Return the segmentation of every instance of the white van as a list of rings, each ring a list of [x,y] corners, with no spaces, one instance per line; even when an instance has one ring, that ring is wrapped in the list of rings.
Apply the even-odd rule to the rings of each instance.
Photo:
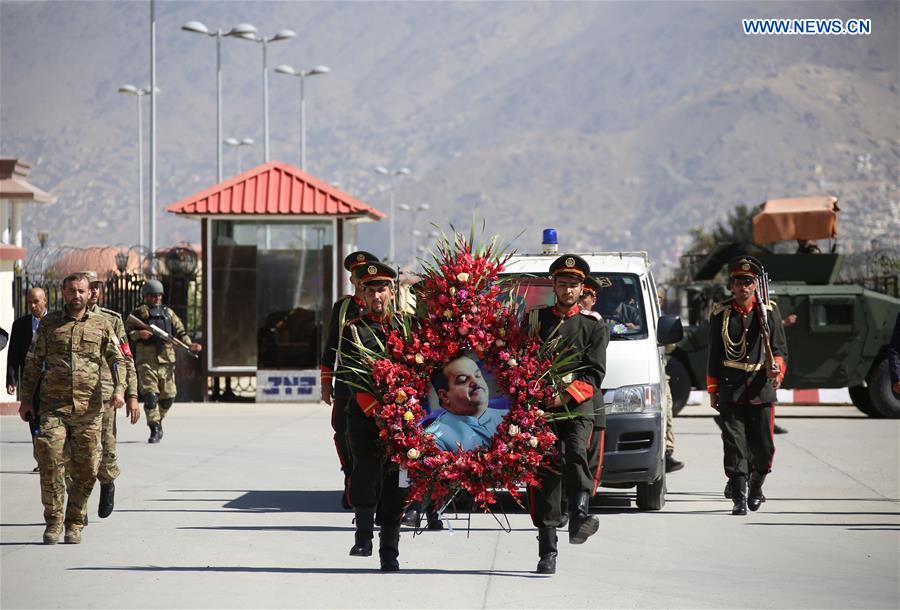
[[[649,258],[647,252],[608,252],[602,253],[566,252],[579,255],[588,262],[592,275],[602,286],[595,309],[603,316],[610,328],[610,341],[606,357],[607,371],[602,385],[606,417],[606,431],[603,465],[600,481],[602,487],[627,488],[636,487],[636,505],[643,510],[660,510],[665,504],[665,469],[664,465],[665,437],[665,360],[663,346],[681,340],[682,328],[679,317],[661,315]],[[516,254],[507,262],[504,275],[517,277],[527,309],[555,303],[548,268],[559,255],[554,251],[555,231],[545,230],[544,254]]]

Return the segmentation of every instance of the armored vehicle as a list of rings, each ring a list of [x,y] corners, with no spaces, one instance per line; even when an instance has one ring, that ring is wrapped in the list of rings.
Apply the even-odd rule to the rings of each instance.
[[[725,280],[713,281],[730,258],[739,254],[752,254],[761,261],[770,280],[770,292],[784,317],[789,353],[787,372],[782,387],[786,389],[848,388],[854,405],[871,417],[900,418],[900,398],[892,391],[887,360],[887,348],[900,307],[900,299],[855,285],[836,283],[844,257],[835,251],[820,253],[808,240],[837,238],[837,199],[832,197],[768,200],[753,220],[754,244],[720,244],[697,266],[693,276],[695,284],[679,287],[678,301],[687,322],[684,339],[671,351],[667,368],[676,412],[683,407],[692,388],[704,390],[708,342],[708,308],[710,303],[728,297]],[[768,245],[787,240],[798,240],[803,251],[791,254],[776,253]]]

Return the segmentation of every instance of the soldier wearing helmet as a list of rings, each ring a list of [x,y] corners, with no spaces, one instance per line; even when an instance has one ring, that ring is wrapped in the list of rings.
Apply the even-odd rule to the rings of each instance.
[[[177,392],[175,381],[176,352],[173,345],[134,323],[128,322],[126,326],[129,337],[135,344],[135,358],[140,392],[144,400],[144,407],[150,432],[149,443],[159,443],[163,436],[162,423],[173,403]],[[177,314],[162,303],[164,291],[162,284],[156,280],[147,280],[141,290],[144,302],[132,312],[133,316],[148,325],[153,325],[187,344],[192,352],[196,353],[201,350],[201,346],[191,340]]]

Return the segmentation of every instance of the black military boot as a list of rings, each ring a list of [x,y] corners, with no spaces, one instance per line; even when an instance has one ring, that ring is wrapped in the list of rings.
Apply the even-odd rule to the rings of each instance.
[[[162,425],[160,420],[160,422],[156,424],[157,432],[157,442],[161,441],[163,437],[163,429]]]
[[[375,511],[370,508],[358,508],[355,512],[355,542],[348,555],[355,556],[362,556],[367,557],[372,555],[373,545]]]
[[[747,515],[747,483],[745,475],[731,477],[732,485],[732,496],[733,504],[732,515]]]
[[[723,493],[724,497],[728,499],[732,499],[732,480],[729,478],[724,488]]]
[[[555,529],[550,527],[543,527],[538,529],[539,555],[539,560],[536,570],[537,574],[555,574],[556,570],[556,562],[558,554],[557,541],[557,533]]]
[[[752,511],[757,511],[762,503],[766,501],[762,488],[766,478],[766,474],[756,472],[752,472],[749,481],[749,490],[747,502],[748,508]]]
[[[150,429],[150,436],[148,439],[148,443],[152,444],[159,443],[161,434],[160,433],[160,428],[159,424],[154,424],[150,423],[152,424],[148,424]]]
[[[589,496],[588,492],[579,492],[570,498],[569,539],[570,544],[582,544],[599,529],[599,520],[590,514],[589,503]]]
[[[673,457],[673,451],[665,451],[665,473],[671,473],[683,469],[685,463]]]
[[[399,548],[400,526],[399,522],[382,526],[379,533],[380,543],[379,547],[380,569],[384,572],[392,572],[399,571],[400,568],[398,559],[399,555]]]
[[[100,518],[106,518],[113,512],[114,506],[115,485],[113,481],[109,483],[101,483],[100,488],[100,498],[98,510],[98,514]]]

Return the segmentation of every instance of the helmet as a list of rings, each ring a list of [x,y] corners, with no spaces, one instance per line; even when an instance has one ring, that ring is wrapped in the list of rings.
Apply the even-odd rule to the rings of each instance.
[[[148,295],[160,294],[164,294],[164,289],[162,283],[157,280],[147,280],[143,285],[141,291],[142,298]]]

